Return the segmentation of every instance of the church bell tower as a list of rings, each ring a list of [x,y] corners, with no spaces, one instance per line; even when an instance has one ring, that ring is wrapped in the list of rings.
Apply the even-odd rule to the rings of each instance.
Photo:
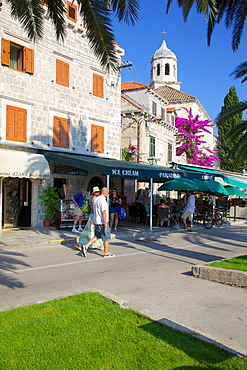
[[[151,66],[150,87],[153,89],[157,88],[161,86],[166,85],[176,89],[180,90],[181,83],[177,81],[177,63],[178,61],[176,55],[169,49],[167,47],[165,40],[163,40],[161,46],[154,54],[151,61]]]

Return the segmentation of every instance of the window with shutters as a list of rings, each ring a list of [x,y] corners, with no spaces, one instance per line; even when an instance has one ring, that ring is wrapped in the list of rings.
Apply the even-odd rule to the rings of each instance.
[[[6,110],[6,140],[22,142],[26,142],[26,138],[27,116],[27,110],[22,108],[7,105]]]
[[[167,159],[168,157],[168,162],[172,162],[172,144],[170,143],[168,143],[168,152]]]
[[[70,132],[70,120],[68,119],[55,116],[54,118],[53,135],[53,146],[56,147],[65,148],[69,148]]]
[[[34,73],[34,50],[12,42],[11,41],[6,39],[2,39],[2,61],[2,65],[6,65],[10,68],[20,71],[32,74]]]
[[[149,156],[151,157],[155,157],[155,137],[151,136],[150,136],[150,141],[149,152]]]
[[[69,87],[69,64],[60,60],[56,60],[56,83],[64,86]]]
[[[164,122],[166,119],[166,111],[162,106],[161,109],[161,117]]]
[[[152,101],[152,113],[155,117],[157,114],[157,106],[156,102]]]
[[[77,6],[74,4],[68,1],[67,2],[67,12],[66,14],[68,19],[72,20],[73,22],[77,22]]]
[[[91,151],[94,152],[100,153],[104,153],[104,127],[92,124],[91,127]]]
[[[104,77],[101,76],[96,74],[93,74],[93,95],[102,98],[104,98]]]

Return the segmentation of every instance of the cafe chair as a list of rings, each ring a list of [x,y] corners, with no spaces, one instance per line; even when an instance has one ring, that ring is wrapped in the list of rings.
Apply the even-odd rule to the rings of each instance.
[[[164,221],[167,225],[168,227],[169,215],[169,208],[164,208],[158,207],[157,210],[157,226],[163,226]]]

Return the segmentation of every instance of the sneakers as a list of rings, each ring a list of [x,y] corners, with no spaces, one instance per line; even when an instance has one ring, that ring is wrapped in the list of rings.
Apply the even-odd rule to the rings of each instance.
[[[114,231],[117,231],[117,228],[115,226]]]
[[[115,255],[110,253],[110,252],[106,254],[104,254],[104,258],[110,258],[115,257]]]
[[[76,248],[80,251],[81,251],[82,254],[85,258],[87,255],[87,250],[86,246],[82,244],[83,245],[75,245]]]
[[[79,231],[78,231],[74,226],[72,229],[72,232],[77,233],[81,232]]]
[[[78,232],[82,232],[83,230],[83,228],[78,228]]]

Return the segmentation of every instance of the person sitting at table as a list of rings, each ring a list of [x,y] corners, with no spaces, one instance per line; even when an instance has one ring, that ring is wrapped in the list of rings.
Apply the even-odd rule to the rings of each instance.
[[[178,225],[175,218],[177,213],[175,212],[174,211],[175,204],[171,201],[170,197],[167,197],[166,200],[167,205],[169,206],[170,212],[170,218],[175,225],[178,226]]]
[[[160,220],[160,226],[163,226],[164,220],[160,219],[159,221],[159,209],[166,209],[168,210],[167,214],[168,212],[168,220],[170,216],[170,211],[169,207],[165,202],[163,198],[162,200],[161,198],[160,203],[157,208],[157,214],[158,218],[157,222],[158,222],[157,226],[158,225]]]
[[[136,200],[136,206],[138,207],[142,206],[143,203],[142,202],[143,200],[142,189],[140,189],[137,191]]]

